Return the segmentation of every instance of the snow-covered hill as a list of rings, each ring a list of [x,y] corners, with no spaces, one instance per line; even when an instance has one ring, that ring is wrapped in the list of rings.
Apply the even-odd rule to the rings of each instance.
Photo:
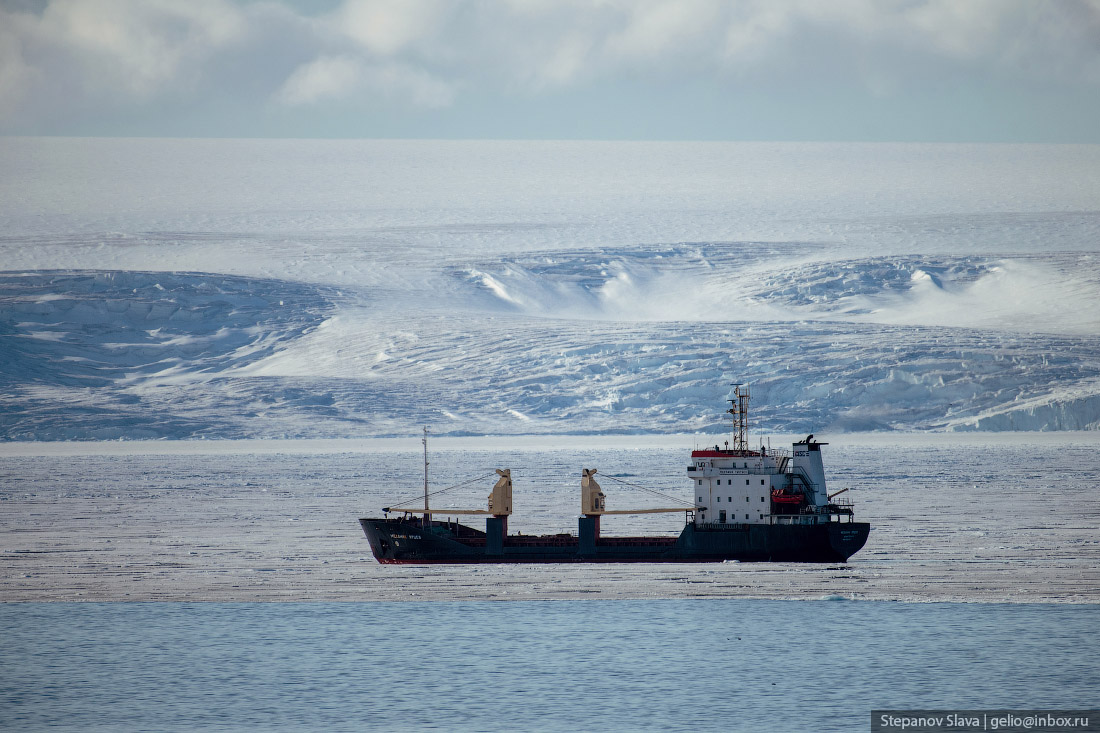
[[[608,194],[612,174],[598,165],[631,166],[619,146],[467,143],[443,148],[444,187],[423,164],[439,144],[400,144],[367,175],[355,155],[320,166],[338,181],[323,180],[318,162],[294,158],[317,144],[282,141],[294,167],[274,184],[259,175],[270,161],[254,162],[253,189],[215,201],[163,172],[165,189],[178,190],[181,210],[169,212],[163,195],[140,198],[127,182],[105,179],[125,197],[90,212],[91,182],[65,179],[75,165],[49,157],[76,150],[152,186],[157,175],[124,144],[122,164],[101,159],[99,147],[127,141],[35,141],[39,164],[6,141],[0,152],[24,187],[4,181],[6,234],[0,243],[0,440],[145,438],[338,437],[409,434],[424,424],[450,434],[712,432],[723,430],[723,403],[732,380],[753,385],[755,433],[844,430],[1068,430],[1100,428],[1100,203],[1097,183],[1075,159],[1100,158],[1095,148],[1044,150],[1071,180],[1052,194],[1049,180],[997,181],[1012,206],[964,186],[953,201],[926,178],[947,172],[972,184],[988,169],[1025,176],[1051,164],[1032,146],[1001,146],[1009,161],[994,161],[987,146],[958,151],[954,170],[942,146],[930,146],[941,162],[920,176],[908,169],[925,158],[904,146],[886,147],[885,173],[852,162],[875,157],[876,147],[837,146],[832,161],[851,172],[831,198],[817,189],[781,190],[783,181],[798,184],[801,147],[750,151],[757,182],[707,164],[702,177],[726,192],[691,199],[701,189],[682,160],[657,173],[634,161],[650,177]],[[252,142],[220,141],[228,159],[188,160],[186,141],[159,141],[160,159],[177,159],[193,180],[207,170],[215,188]],[[316,189],[303,193],[309,212],[282,210],[300,180],[333,193],[335,203],[323,204]],[[516,156],[534,157],[548,194],[505,184],[525,181]],[[577,148],[604,152],[589,162],[554,158]],[[709,152],[742,163],[746,149],[716,145]],[[880,199],[892,171],[911,183]],[[649,152],[698,154],[698,148],[658,144]],[[829,157],[818,154],[809,178],[823,181]],[[340,182],[363,187],[361,200],[336,185]],[[665,238],[674,232],[723,238]],[[668,202],[656,196],[658,184],[669,186]],[[1062,195],[1066,211],[1049,211]],[[923,200],[929,215],[913,214]]]

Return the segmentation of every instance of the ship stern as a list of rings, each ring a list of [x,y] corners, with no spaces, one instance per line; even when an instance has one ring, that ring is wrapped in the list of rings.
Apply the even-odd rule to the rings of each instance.
[[[863,548],[869,535],[870,524],[865,522],[831,522],[828,526],[828,541],[831,549],[836,559],[845,563],[850,557]]]

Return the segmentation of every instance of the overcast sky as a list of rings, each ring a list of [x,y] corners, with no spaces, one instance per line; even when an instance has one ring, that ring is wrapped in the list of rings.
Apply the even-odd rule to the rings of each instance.
[[[0,0],[0,133],[38,135],[637,139],[1100,142],[1100,0],[288,0]]]

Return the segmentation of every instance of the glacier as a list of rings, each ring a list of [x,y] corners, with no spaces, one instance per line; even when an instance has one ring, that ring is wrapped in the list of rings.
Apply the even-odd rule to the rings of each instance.
[[[0,440],[359,438],[410,435],[425,425],[446,436],[722,433],[729,382],[752,385],[754,434],[880,431],[1052,431],[1100,429],[1100,146],[348,141],[115,140],[11,138],[1,140],[0,253]]]

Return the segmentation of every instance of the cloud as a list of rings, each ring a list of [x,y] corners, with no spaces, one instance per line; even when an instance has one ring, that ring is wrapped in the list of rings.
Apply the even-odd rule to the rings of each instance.
[[[604,55],[609,62],[623,68],[642,66],[690,63],[702,61],[708,66],[720,50],[723,26],[728,23],[729,4],[712,0],[684,0],[680,2],[656,2],[644,1],[624,6],[621,23],[609,34],[603,44]]]
[[[12,114],[17,106],[23,99],[32,83],[35,71],[24,59],[21,36],[17,33],[5,28],[0,28],[0,116]]]
[[[343,108],[351,106],[441,109],[462,100],[526,98],[625,83],[681,85],[698,81],[735,92],[746,84],[768,91],[831,84],[886,97],[964,77],[975,88],[988,84],[1073,87],[1094,95],[1100,79],[1100,0],[731,0],[344,0],[329,12],[307,15],[285,0],[46,0],[38,12],[0,8],[0,130],[34,131],[36,122],[104,115],[123,108],[156,119],[157,110],[185,99],[211,116],[225,100],[237,100],[233,115],[249,114],[243,100],[260,116],[272,100],[280,107]]]
[[[416,43],[430,38],[444,27],[451,9],[458,5],[445,0],[348,0],[330,17],[340,30],[372,53],[384,56],[392,56]]]
[[[453,101],[457,91],[457,85],[443,81],[423,70],[415,67],[397,63],[390,63],[368,67],[365,76],[366,88],[392,97],[406,100],[420,107],[435,108],[449,106]]]
[[[275,96],[279,102],[292,106],[317,104],[330,100],[348,100],[365,95],[369,98],[379,95],[388,98],[400,98],[418,106],[430,108],[447,106],[454,100],[455,87],[434,77],[425,71],[399,63],[368,64],[361,59],[349,56],[323,56],[301,66],[293,72]]]
[[[240,9],[224,0],[191,0],[184,4],[167,0],[52,0],[39,17],[28,13],[7,13],[6,24],[20,35],[22,43],[22,63],[56,74],[68,74],[79,78],[81,85],[94,90],[108,90],[136,96],[153,94],[171,82],[188,75],[217,49],[241,35],[244,25]]]
[[[295,70],[276,94],[276,98],[288,105],[312,104],[327,98],[343,98],[358,87],[363,77],[363,68],[361,62],[354,58],[343,56],[339,57],[323,56],[301,66]]]

